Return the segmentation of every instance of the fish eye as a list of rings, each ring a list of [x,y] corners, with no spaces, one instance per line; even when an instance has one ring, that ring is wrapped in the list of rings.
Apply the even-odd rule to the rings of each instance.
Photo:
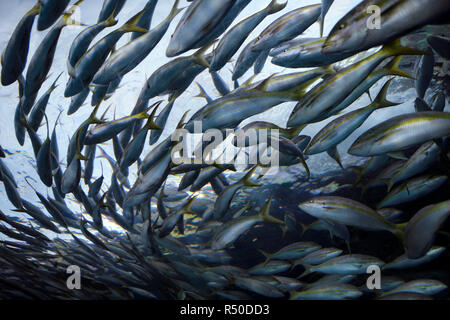
[[[339,27],[340,31],[341,30],[345,29],[346,25],[345,24],[341,24]]]

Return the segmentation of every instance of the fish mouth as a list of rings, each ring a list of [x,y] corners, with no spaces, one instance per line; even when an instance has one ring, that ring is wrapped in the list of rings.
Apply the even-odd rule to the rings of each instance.
[[[182,53],[179,47],[175,45],[171,42],[167,48],[166,51],[166,56],[169,57],[174,57]]]

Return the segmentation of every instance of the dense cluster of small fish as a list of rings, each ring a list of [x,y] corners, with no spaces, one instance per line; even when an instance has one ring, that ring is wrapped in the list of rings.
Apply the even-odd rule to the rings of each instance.
[[[41,183],[52,190],[53,196],[35,191],[43,207],[37,206],[20,195],[16,178],[3,160],[8,155],[0,146],[0,179],[10,203],[1,206],[29,217],[24,219],[0,211],[0,232],[5,236],[0,245],[0,298],[39,299],[239,299],[266,298],[315,299],[352,299],[370,297],[384,299],[428,299],[448,288],[443,282],[429,278],[403,280],[401,276],[382,276],[380,289],[373,291],[357,280],[366,279],[368,267],[379,266],[383,271],[400,270],[422,266],[440,257],[449,246],[436,245],[436,237],[449,237],[441,229],[450,213],[449,192],[409,215],[398,207],[448,187],[449,159],[450,113],[444,111],[447,99],[444,90],[425,102],[425,94],[433,77],[435,59],[450,60],[450,39],[436,35],[427,37],[428,52],[401,45],[400,38],[427,25],[449,23],[450,3],[446,0],[364,0],[340,20],[327,37],[322,37],[324,20],[333,0],[287,12],[265,28],[261,34],[242,49],[234,63],[232,91],[218,73],[234,57],[254,29],[268,16],[283,11],[287,3],[274,0],[251,16],[237,23],[235,18],[252,0],[194,0],[183,10],[175,0],[171,12],[159,25],[150,27],[157,0],[150,0],[140,12],[99,40],[95,37],[102,31],[117,25],[116,16],[126,4],[126,0],[105,0],[96,25],[83,28],[71,45],[67,66],[70,79],[63,94],[71,99],[67,114],[75,114],[92,91],[92,113],[73,134],[62,166],[56,131],[51,132],[47,119],[47,136],[43,141],[37,133],[46,117],[47,105],[60,77],[38,98],[39,93],[49,74],[62,28],[81,24],[71,18],[81,0],[69,7],[70,0],[40,0],[18,23],[1,56],[1,84],[7,86],[18,82],[20,98],[15,113],[15,131],[19,144],[30,138]],[[240,180],[231,183],[226,173],[236,171],[234,164],[218,163],[173,164],[172,156],[175,145],[171,138],[160,139],[175,101],[205,69],[209,71],[221,98],[213,99],[198,85],[207,104],[189,117],[189,109],[180,118],[177,128],[194,132],[196,120],[202,123],[202,129],[235,129],[246,119],[285,102],[297,102],[284,128],[262,121],[247,124],[242,130],[279,130],[278,143],[281,166],[302,165],[306,173],[302,178],[307,181],[311,175],[307,162],[316,154],[326,152],[343,167],[336,147],[365,122],[374,111],[399,104],[386,100],[394,76],[415,79],[417,93],[416,112],[390,118],[362,134],[348,150],[349,154],[368,159],[365,166],[352,168],[357,172],[354,190],[385,186],[385,197],[374,207],[347,197],[322,194],[297,203],[297,212],[315,219],[309,226],[291,211],[273,213],[275,199],[269,194],[260,209],[246,204],[231,206],[237,192],[246,186],[256,190],[263,187],[252,177],[263,165],[250,166]],[[165,53],[174,59],[157,69],[144,84],[131,115],[111,121],[97,115],[104,101],[112,96],[126,74],[135,69],[150,53],[166,33],[173,19],[184,10]],[[356,250],[352,234],[360,230],[368,233],[386,231],[392,235],[405,252],[389,262]],[[259,244],[261,263],[249,267],[231,252],[235,248],[258,245],[260,238],[243,242],[244,236],[258,227],[281,235],[269,248],[279,245],[275,251]],[[336,117],[313,137],[300,135],[303,128],[341,113],[384,77],[390,77],[369,106]],[[312,68],[306,71],[275,75],[255,84],[251,78],[239,85],[239,80],[252,66],[256,75],[264,68],[270,56],[273,64],[289,68]],[[81,290],[69,290],[66,285],[67,267],[80,266],[82,281]],[[333,246],[325,246],[305,238],[307,232],[324,230],[339,241]],[[28,58],[31,30],[36,18],[39,32],[50,28],[34,54]],[[106,159],[112,167],[111,181],[92,177],[99,156]],[[366,8],[376,4],[381,9],[381,28],[368,29]],[[196,194],[209,183],[217,196],[212,206],[204,206]],[[399,68],[404,55],[418,60],[416,73],[411,75]],[[306,38],[301,35],[316,21],[321,23],[320,38]],[[183,175],[177,191],[170,190],[168,178]],[[360,53],[367,53],[363,58],[339,68],[339,63]],[[127,33],[132,33],[131,41],[118,49],[115,44]],[[71,197],[84,209],[76,213],[66,201]],[[105,227],[105,220],[113,221],[124,231],[118,232]],[[109,155],[100,144],[113,143],[114,155]],[[159,111],[162,102],[151,99],[169,95],[168,103]],[[148,137],[153,149],[149,154],[142,154]],[[193,55],[178,57],[189,50],[197,50]],[[138,166],[136,174],[130,174],[134,164]],[[378,46],[382,48],[371,53],[367,50]]]

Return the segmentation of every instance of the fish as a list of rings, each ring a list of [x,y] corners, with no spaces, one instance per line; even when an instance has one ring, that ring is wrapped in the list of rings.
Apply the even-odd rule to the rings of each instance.
[[[61,75],[61,73],[55,80],[48,90],[46,92],[36,103],[33,107],[28,117],[28,123],[30,126],[34,131],[38,131],[39,128],[44,117],[44,114],[49,101],[50,97],[52,93],[57,87],[56,83]]]
[[[252,182],[250,179],[257,167],[252,168],[244,177],[237,182],[231,185],[226,187],[219,195],[215,202],[214,207],[214,218],[219,221],[225,214],[228,211],[234,196],[239,189],[245,186],[248,187],[258,187],[262,185]]]
[[[374,101],[366,107],[358,109],[339,117],[328,124],[315,135],[305,150],[305,154],[311,155],[331,150],[333,153],[337,152],[336,147],[362,125],[375,110],[398,105],[398,103],[394,103],[387,100],[387,92],[392,81],[392,80],[387,81]]]
[[[292,40],[297,36],[301,34],[315,22],[318,20],[322,10],[322,6],[318,4],[304,7],[296,9],[287,13],[270,24],[256,39],[251,48],[252,51],[258,51],[269,50],[277,46],[286,41]]]
[[[14,30],[10,37],[6,46],[1,55],[1,63],[2,67],[1,74],[1,83],[4,87],[12,84],[18,80],[25,68],[27,60],[30,41],[31,31],[35,18],[41,12],[41,4],[39,1],[35,6],[24,15]]]
[[[140,93],[135,107],[132,113],[138,112],[145,107],[149,99],[160,95],[166,91],[172,83],[176,77],[194,63],[207,67],[208,64],[204,56],[205,51],[208,51],[209,45],[199,50],[194,54],[190,56],[175,59],[159,68],[151,75],[144,85]],[[179,95],[175,95],[173,99]]]
[[[156,128],[161,128],[154,121],[155,114],[158,108],[162,101],[157,102],[153,112],[148,118],[147,124],[143,127],[139,133],[128,145],[119,159],[119,168],[123,174],[125,173],[127,168],[139,159],[145,145],[145,141],[149,130]],[[120,146],[120,143],[116,143],[116,145]]]
[[[178,8],[179,1],[175,1],[171,11],[166,19],[153,29],[147,32],[148,31],[144,29],[146,33],[117,50],[106,60],[96,73],[92,80],[93,84],[98,85],[107,85],[118,78],[121,78],[137,66],[147,57],[160,41],[166,32],[171,22],[183,9]],[[144,9],[144,13],[148,9]],[[136,22],[136,29],[138,27]]]
[[[431,48],[439,54],[439,55],[448,60],[450,60],[450,54],[448,50],[448,47],[450,40],[448,37],[434,36],[430,36],[427,38],[427,42],[431,47]]]
[[[269,214],[270,206],[272,199],[270,199],[267,202],[258,214],[259,215],[252,216],[242,217],[225,224],[221,230],[215,234],[212,240],[211,247],[214,250],[220,250],[225,248],[232,244],[238,237],[251,228],[257,224],[264,222],[278,224],[283,226],[284,222],[280,220],[273,217]]]
[[[413,293],[417,293],[429,296],[434,295],[446,289],[447,289],[447,285],[446,285],[440,281],[436,280],[428,279],[416,279],[418,280],[413,280],[402,284],[388,291],[381,294],[380,297],[384,297],[388,295],[402,293],[406,292]]]
[[[303,277],[308,274],[312,272],[317,272],[327,274],[349,275],[364,274],[366,273],[368,267],[375,265],[381,267],[384,265],[384,262],[377,258],[366,255],[356,254],[350,254],[346,255],[342,255],[331,259],[321,264],[314,266],[304,265],[305,270],[299,277]]]
[[[416,81],[415,86],[418,97],[423,99],[428,88],[431,82],[433,75],[434,65],[435,63],[434,56],[431,52],[430,54],[422,56],[418,61],[417,70]]]
[[[295,242],[288,245],[282,248],[274,253],[270,253],[260,250],[266,259],[264,263],[268,263],[274,259],[279,260],[293,260],[303,258],[308,255],[321,249],[320,245],[316,243],[310,241],[306,242]]]
[[[203,37],[195,43],[194,48],[200,48],[210,43],[222,35],[234,21],[241,12],[247,7],[251,0],[235,0],[231,7],[217,25],[213,28]]]
[[[441,112],[444,111],[446,104],[445,98],[445,94],[441,92],[442,93],[436,93],[438,94],[434,95],[431,101],[431,108],[433,111],[437,111]]]
[[[306,123],[310,123],[318,120],[322,120],[321,115],[327,113],[340,103],[360,85],[374,70],[379,64],[387,58],[392,56],[414,54],[420,54],[424,52],[402,47],[398,40],[384,46],[381,50],[362,60],[345,68],[335,75],[330,77],[319,83],[312,89],[298,102],[291,115],[288,122],[288,126],[297,126]]]
[[[120,12],[124,6],[126,2],[126,0],[104,0],[101,11],[100,12],[97,23],[102,23],[100,22],[104,21],[113,14],[115,18]]]
[[[23,108],[26,114],[27,114],[32,104],[31,102],[41,87],[49,72],[54,59],[56,48],[63,28],[70,25],[80,25],[82,24],[72,19],[71,17],[74,12],[74,8],[80,4],[83,0],[79,0],[54,26],[46,35],[35,52],[29,63],[26,74],[26,78],[24,94],[26,98],[31,98],[31,100],[25,100]]]
[[[341,300],[351,298],[358,298],[363,294],[355,286],[348,284],[344,284],[341,283],[337,284],[329,284],[319,285],[313,286],[303,291],[298,292],[291,292],[290,300],[300,300],[304,299],[306,300],[310,299],[315,300]]]
[[[114,121],[100,124],[88,132],[84,140],[84,144],[89,145],[101,143],[109,140],[114,136],[118,134],[131,124],[132,124],[138,119],[144,119],[149,117],[146,110],[136,115],[132,116],[125,117]],[[151,121],[148,128],[153,129],[160,130],[161,128],[157,126]]]
[[[437,22],[448,16],[450,8],[449,4],[443,0],[435,0],[431,1],[419,0],[412,3],[408,1],[398,0],[387,1],[379,0],[374,1],[370,0],[365,0],[355,7],[341,19],[338,21],[329,34],[322,50],[326,54],[353,52],[356,53],[381,45],[398,38],[405,34],[430,23]],[[373,24],[373,20],[363,19],[368,15],[367,11],[370,5],[375,5],[379,7],[381,11],[381,25],[374,28],[368,22]]]
[[[282,273],[286,271],[290,268],[290,263],[285,261],[277,260],[271,260],[271,261],[257,265],[253,267],[248,271],[250,275],[273,275]]]
[[[221,39],[215,48],[213,57],[209,68],[210,72],[217,71],[223,68],[226,64],[234,55],[246,40],[252,30],[253,30],[268,16],[276,13],[286,8],[287,2],[282,3],[278,3],[277,0],[272,0],[267,7],[233,26]]]
[[[413,268],[423,265],[438,258],[446,249],[445,247],[433,246],[435,247],[430,248],[426,254],[421,257],[416,259],[412,259],[408,258],[406,254],[402,254],[391,262],[387,263],[383,266],[383,270],[392,270],[390,269],[399,270]]]
[[[221,129],[226,128],[234,128],[242,121],[249,117],[268,110],[274,106],[284,102],[295,101],[305,94],[305,89],[311,82],[305,83],[289,91],[281,92],[265,92],[269,78],[258,87],[253,90],[240,92],[220,98],[205,106],[196,112],[187,123],[184,128],[190,132],[194,131],[194,125],[196,121],[201,121],[202,126],[202,130],[206,131],[211,128]],[[217,117],[216,114],[225,114],[225,117]]]
[[[71,97],[81,92],[84,88],[90,84],[96,73],[101,67],[116,44],[125,33],[132,32],[142,32],[146,34],[147,30],[139,28],[136,26],[141,16],[145,13],[145,9],[138,13],[130,19],[121,27],[105,36],[90,48],[78,61],[75,67],[72,75],[66,87],[64,94],[65,97]]]
[[[90,92],[90,91],[89,87],[86,87],[79,93],[71,98],[71,102],[67,111],[67,115],[71,115],[77,112],[79,109],[84,103]]]
[[[403,233],[401,227],[395,225],[385,219],[374,210],[359,202],[346,198],[335,196],[318,196],[299,204],[299,208],[310,215],[320,219],[328,219],[348,226],[352,226],[368,230],[386,230],[400,237]]]
[[[192,3],[186,10],[172,35],[168,46],[166,50],[167,57],[174,57],[194,48],[194,45],[217,25],[224,17],[233,5],[235,1],[234,0],[216,1],[212,2],[210,1],[200,0]]]
[[[38,19],[37,26],[37,31],[43,31],[47,29],[54,24],[63,13],[67,7],[70,1],[68,0],[57,1],[47,0],[41,0],[41,8]]]
[[[357,138],[348,151],[351,155],[366,156],[371,156],[380,155],[403,150],[413,146],[422,144],[428,141],[446,136],[450,134],[450,114],[443,112],[419,112],[400,115],[385,121],[373,127]]]
[[[351,54],[340,54],[326,55],[322,53],[322,46],[326,39],[320,38],[322,39],[314,39],[310,41],[306,41],[304,40],[297,44],[290,46],[278,51],[272,51],[273,57],[271,62],[276,65],[291,68],[297,68],[316,67],[329,65],[348,58],[352,56]]]
[[[149,30],[150,27],[152,22],[155,9],[158,2],[158,0],[148,0],[144,8],[146,11],[137,24],[137,27],[143,28],[144,29]],[[135,40],[136,39],[142,35],[141,33],[137,32],[136,33],[132,33],[131,37],[131,41]]]
[[[163,224],[162,225],[158,230],[157,236],[161,238],[165,237],[166,236],[172,232],[176,225],[179,225],[179,221],[183,221],[185,212],[186,213],[190,213],[190,208],[195,200],[195,196],[190,198],[178,209],[177,209],[170,213],[168,215],[164,220]]]
[[[256,42],[256,38],[250,42],[242,49],[236,62],[234,66],[232,81],[236,81],[244,75],[254,64],[258,58],[261,52],[251,50],[252,46]]]
[[[394,187],[391,192],[378,203],[378,208],[383,208],[397,205],[415,200],[425,196],[429,194],[443,186],[447,181],[448,177],[444,175],[424,175],[406,181],[402,184],[397,187]]]
[[[321,248],[319,249],[314,251],[299,259],[295,260],[292,264],[292,268],[302,264],[311,265],[318,265],[323,263],[342,254],[344,250],[333,248]]]
[[[69,75],[74,76],[74,71],[76,66],[79,61],[88,50],[90,45],[97,35],[101,32],[107,28],[115,26],[118,22],[112,13],[107,19],[85,29],[77,35],[72,44],[70,48],[68,56],[67,65]]]
[[[325,21],[325,17],[334,1],[335,0],[322,0],[322,9],[320,19],[320,35],[322,38],[323,34]]]
[[[428,251],[432,248],[435,236],[435,233],[444,222],[450,213],[450,201],[447,200],[436,204],[429,205],[419,210],[410,220],[406,226],[403,238],[403,244],[407,258],[412,259],[418,259],[426,255]]]

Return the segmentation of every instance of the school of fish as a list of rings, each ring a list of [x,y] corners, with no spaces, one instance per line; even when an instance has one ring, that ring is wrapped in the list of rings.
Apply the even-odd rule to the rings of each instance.
[[[21,195],[17,176],[8,167],[8,141],[0,140],[0,182],[9,202],[0,205],[0,299],[232,299],[314,299],[334,300],[355,299],[424,300],[448,297],[449,269],[444,280],[429,277],[403,278],[403,272],[448,258],[450,202],[450,119],[447,90],[434,84],[438,62],[448,78],[450,38],[439,33],[426,36],[426,49],[404,44],[403,37],[421,32],[425,26],[450,24],[450,2],[446,0],[364,0],[341,18],[328,35],[324,35],[324,19],[339,1],[328,0],[286,11],[287,0],[257,1],[261,10],[246,18],[239,15],[252,0],[192,0],[183,8],[179,0],[170,0],[172,8],[157,26],[152,21],[160,0],[147,0],[140,11],[126,21],[118,21],[119,12],[128,4],[126,0],[104,0],[96,24],[88,26],[72,17],[84,0],[40,0],[19,20],[1,55],[1,86],[18,86],[19,97],[14,110],[14,132],[20,146],[30,140],[39,181],[26,177],[26,181],[35,191],[39,204]],[[225,135],[227,128],[269,132],[270,141],[256,146],[278,156],[281,168],[299,166],[302,184],[316,179],[308,164],[325,151],[351,179],[351,192],[344,195],[338,192],[304,193],[291,208],[279,210],[284,200],[265,187],[267,163],[250,164],[242,173],[235,164],[209,161],[175,164],[173,156],[179,145],[170,137],[162,136],[170,117],[177,117],[177,130],[194,133],[199,122],[203,132],[216,128]],[[116,93],[125,75],[137,69],[161,41],[176,17],[178,21],[164,54],[172,60],[149,75],[131,103],[132,111],[127,117],[109,119],[107,101]],[[387,94],[398,79],[408,79],[416,85],[415,112],[392,116],[358,136],[347,152],[364,160],[364,166],[345,167],[337,148],[378,110],[397,107],[402,101],[390,101]],[[66,103],[60,112],[74,118],[80,109],[89,109],[90,116],[77,122],[78,129],[71,133],[67,151],[59,149],[58,118],[52,126],[46,115],[54,90],[62,86]],[[70,46],[66,69],[55,75],[50,72],[63,28],[75,25],[80,31]],[[296,103],[283,128],[267,121],[254,121],[243,126],[242,122],[286,102]],[[198,88],[205,106],[194,111],[186,104],[182,114],[172,112],[177,99],[191,87]],[[388,261],[363,251],[365,238],[378,236],[390,242],[383,250],[393,249],[395,256]],[[345,110],[383,79],[387,80],[368,106],[349,112]],[[81,269],[82,289],[68,290],[66,269],[75,265]],[[212,97],[195,79],[202,73],[208,73],[221,97]],[[379,266],[382,276],[380,289],[367,288],[368,267]],[[287,71],[259,81],[253,80],[269,64],[284,67]],[[36,23],[38,32],[46,32],[35,52],[29,52],[31,32]],[[370,28],[368,8],[379,7],[380,28]],[[251,32],[271,15],[278,17],[254,39],[249,39]],[[302,134],[305,127],[326,120],[327,124],[312,137]],[[261,196],[259,203],[238,197],[244,189]],[[318,21],[321,32],[313,39],[303,33]],[[218,72],[231,66],[233,89]],[[363,201],[375,189],[383,195],[376,203]],[[209,187],[215,195],[213,201],[206,201],[200,192]],[[103,176],[103,160],[111,166],[111,180]],[[415,62],[414,73],[402,68],[405,60]],[[202,141],[197,148],[216,147],[212,141]],[[131,39],[121,47],[117,43],[130,33]],[[61,83],[61,74],[69,75],[68,83]],[[283,196],[298,195],[288,188]],[[104,147],[111,144],[114,152],[109,154]],[[151,152],[143,152],[147,143],[152,147]],[[102,165],[102,176],[93,174]]]

